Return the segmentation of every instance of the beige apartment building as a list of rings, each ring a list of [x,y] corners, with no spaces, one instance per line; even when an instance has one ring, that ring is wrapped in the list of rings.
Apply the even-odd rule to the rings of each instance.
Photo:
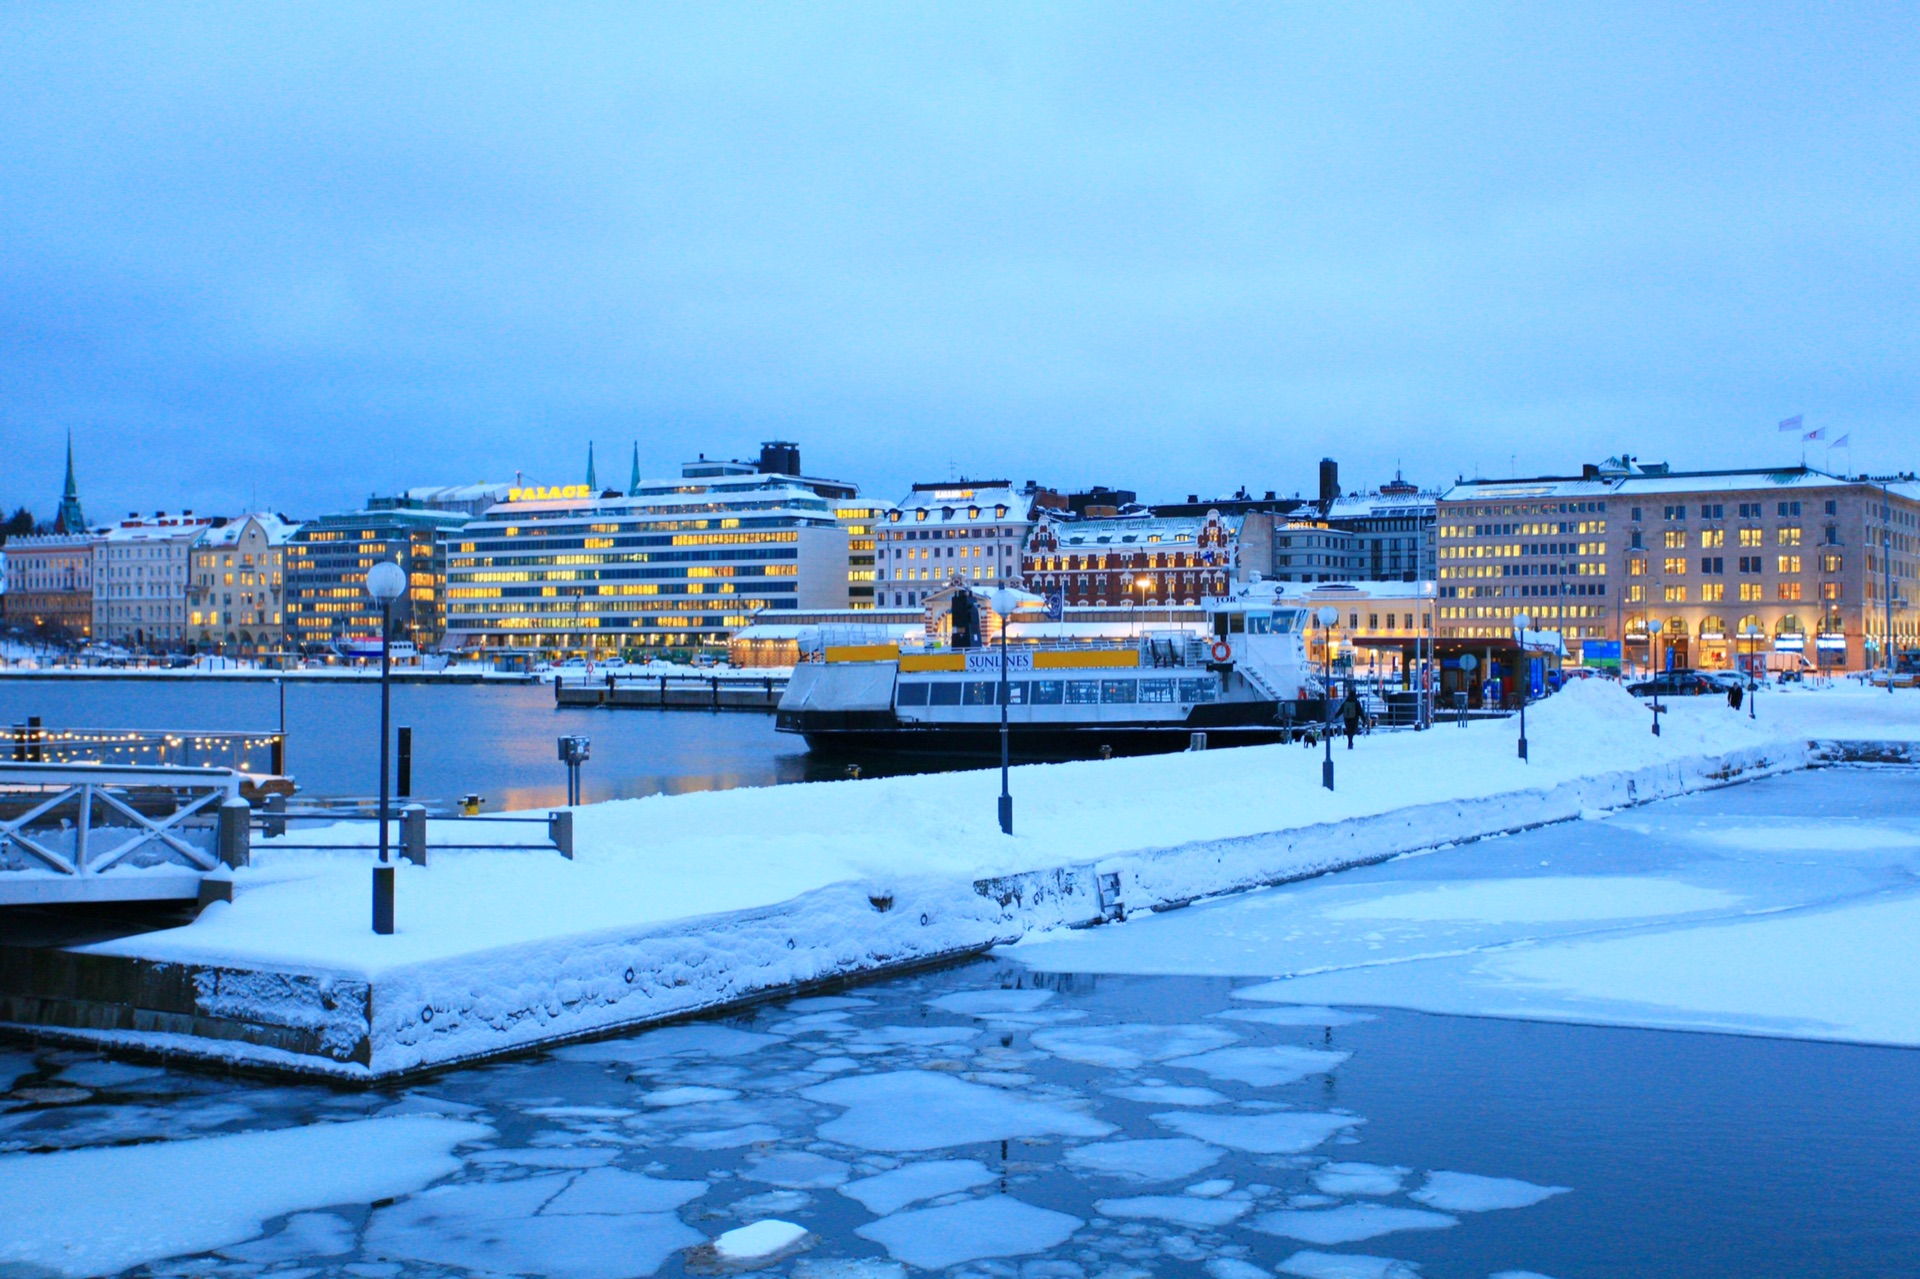
[[[286,543],[300,527],[277,513],[257,513],[215,523],[191,549],[188,591],[188,636],[198,649],[236,656],[276,652],[284,649],[284,563]]]
[[[1916,592],[1920,581],[1920,484],[1911,475],[1887,479],[1835,476],[1807,468],[1686,472],[1623,458],[1585,467],[1581,476],[1462,482],[1441,497],[1438,513],[1437,624],[1444,639],[1511,636],[1515,613],[1531,614],[1536,628],[1562,631],[1571,661],[1623,655],[1627,664],[1724,669],[1750,659],[1778,668],[1803,665],[1852,671],[1882,663],[1889,628],[1896,650],[1916,647]]]

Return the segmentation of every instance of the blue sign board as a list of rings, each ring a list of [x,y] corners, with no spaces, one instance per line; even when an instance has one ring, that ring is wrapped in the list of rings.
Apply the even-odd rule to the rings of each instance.
[[[1617,640],[1589,639],[1582,641],[1581,662],[1582,666],[1614,669],[1618,669],[1621,662],[1621,642]]]

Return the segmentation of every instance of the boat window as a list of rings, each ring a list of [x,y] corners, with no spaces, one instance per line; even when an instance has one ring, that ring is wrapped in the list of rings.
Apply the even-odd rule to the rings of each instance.
[[[946,706],[959,705],[961,700],[961,683],[943,681],[931,683],[930,688],[929,705]]]
[[[901,706],[924,706],[928,704],[929,683],[925,681],[903,682],[898,686],[897,704]]]
[[[1230,633],[1244,633],[1247,628],[1247,619],[1244,613],[1228,613],[1228,628]]]
[[[1274,615],[1272,623],[1272,633],[1279,634],[1287,634],[1294,633],[1299,629],[1298,625],[1300,616],[1299,610],[1286,610]]]
[[[1093,704],[1099,702],[1100,684],[1094,680],[1073,680],[1067,682],[1066,697],[1067,704]]]
[[[1271,627],[1271,616],[1264,614],[1248,614],[1247,619],[1247,633],[1252,634],[1269,634]]]
[[[1025,705],[1028,701],[1028,682],[1023,680],[1010,680],[1006,685],[1009,705]]]
[[[1210,702],[1215,700],[1215,681],[1208,679],[1183,679],[1178,681],[1180,702],[1189,703]]]
[[[1172,703],[1175,699],[1175,686],[1173,680],[1141,680],[1138,684],[1139,701],[1143,703]]]
[[[998,681],[970,681],[965,683],[963,704],[969,706],[992,705],[997,704],[994,694]]]
[[[1064,681],[1054,680],[1032,681],[1031,700],[1034,705],[1058,705],[1063,703],[1065,686]]]
[[[1137,701],[1137,681],[1130,679],[1109,679],[1100,681],[1101,701],[1106,704],[1129,704]]]

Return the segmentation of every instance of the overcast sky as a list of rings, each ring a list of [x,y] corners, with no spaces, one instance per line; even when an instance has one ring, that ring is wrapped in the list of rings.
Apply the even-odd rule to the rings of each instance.
[[[1150,498],[1312,486],[1316,459],[1336,455],[1347,484],[1567,470],[1619,450],[1697,467],[1797,461],[1783,416],[1852,437],[1851,470],[1920,465],[1916,148],[1920,146],[1920,24],[1910,6],[1632,5],[1234,5],[477,5],[7,6],[0,17],[0,501],[52,515],[65,431],[73,430],[89,512],[266,505],[309,516],[407,485],[495,480],[577,483],[591,439],[606,477],[625,478],[634,441],[652,475],[695,453],[750,455],[762,438],[798,439],[809,472],[853,479],[882,497],[954,473],[1136,488]]]

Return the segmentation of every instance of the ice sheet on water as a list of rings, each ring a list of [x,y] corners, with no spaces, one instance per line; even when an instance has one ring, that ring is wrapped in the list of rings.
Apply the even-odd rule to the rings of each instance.
[[[1436,1212],[1366,1203],[1331,1208],[1302,1210],[1284,1209],[1263,1214],[1247,1223],[1253,1230],[1323,1245],[1356,1242],[1400,1231],[1442,1229],[1457,1225],[1457,1218]]]
[[[1280,1263],[1277,1269],[1282,1274],[1308,1279],[1417,1279],[1418,1264],[1390,1258],[1361,1254],[1335,1254],[1304,1250],[1295,1253]]]
[[[1265,1114],[1218,1114],[1183,1112],[1161,1112],[1150,1116],[1163,1126],[1210,1143],[1261,1154],[1300,1154],[1315,1148],[1336,1134],[1366,1121],[1360,1117],[1318,1112],[1280,1112]]]
[[[1102,1199],[1095,1201],[1095,1210],[1104,1216],[1123,1219],[1155,1219],[1198,1228],[1217,1228],[1229,1224],[1252,1208],[1249,1201],[1174,1195]]]
[[[1239,1042],[1240,1037],[1222,1028],[1206,1025],[1162,1025],[1124,1024],[1114,1025],[1060,1028],[1033,1033],[1031,1043],[1058,1057],[1088,1065],[1118,1069],[1136,1069],[1150,1062],[1194,1055]]]
[[[492,1135],[483,1124],[427,1117],[405,1117],[320,1124],[280,1130],[90,1149],[0,1156],[0,1199],[12,1221],[34,1221],[36,1229],[0,1231],[0,1262],[77,1275],[112,1274],[144,1262],[223,1247],[257,1236],[268,1219],[307,1209],[411,1193],[460,1169],[454,1146]]]
[[[850,1167],[844,1162],[809,1152],[799,1151],[776,1153],[752,1158],[741,1174],[745,1178],[791,1189],[820,1189],[836,1187],[845,1182],[850,1174]]]
[[[537,1274],[553,1279],[617,1279],[652,1274],[675,1252],[704,1240],[672,1213],[598,1214],[552,1214],[542,1210],[573,1179],[565,1174],[545,1174],[508,1182],[471,1182],[437,1187],[373,1212],[366,1232],[365,1251],[373,1257],[418,1261],[472,1271]]]
[[[1475,1212],[1529,1207],[1554,1196],[1571,1192],[1567,1187],[1543,1186],[1516,1179],[1483,1176],[1451,1171],[1434,1171],[1429,1173],[1425,1184],[1408,1197],[1444,1211]]]
[[[1552,1279],[1552,1277],[1534,1271],[1515,1271],[1511,1270],[1498,1272],[1489,1276],[1489,1279]]]
[[[138,1082],[164,1077],[167,1073],[165,1069],[157,1067],[145,1067],[107,1060],[95,1060],[76,1063],[59,1072],[56,1078],[60,1083],[89,1088],[115,1088]]]
[[[1654,877],[1590,875],[1471,880],[1426,887],[1378,892],[1322,911],[1323,917],[1334,920],[1388,920],[1421,922],[1546,923],[1661,916],[1730,908],[1742,901],[1739,895],[1724,890]]]
[[[938,1269],[982,1258],[1019,1256],[1046,1251],[1066,1241],[1084,1222],[1078,1217],[1034,1206],[1005,1195],[996,1195],[946,1206],[897,1213],[857,1228],[855,1234],[881,1244],[897,1260],[927,1269]]]
[[[334,1213],[308,1212],[289,1216],[281,1231],[261,1239],[220,1249],[220,1254],[239,1261],[266,1264],[316,1257],[343,1255],[354,1250],[358,1234],[351,1223]]]
[[[913,1047],[946,1046],[966,1043],[978,1038],[981,1032],[978,1028],[963,1026],[880,1026],[862,1029],[848,1042],[850,1046],[871,1047]]]
[[[485,1149],[472,1152],[469,1157],[472,1162],[484,1164],[508,1164],[532,1167],[578,1169],[603,1166],[612,1162],[619,1152],[614,1148],[602,1146],[573,1146],[575,1147]]]
[[[1312,1183],[1325,1194],[1339,1196],[1363,1195],[1382,1196],[1396,1194],[1401,1190],[1403,1179],[1411,1172],[1410,1168],[1358,1162],[1336,1162],[1326,1163],[1311,1174]]]
[[[955,992],[928,1000],[929,1006],[953,1013],[978,1016],[1030,1012],[1055,999],[1055,992],[1050,990],[1016,989]]]
[[[799,998],[789,1001],[785,1006],[790,1012],[807,1013],[856,1009],[870,1007],[875,1003],[874,999],[852,996],[819,996]]]
[[[553,1057],[569,1061],[611,1061],[637,1063],[665,1058],[694,1056],[715,1057],[743,1056],[785,1041],[781,1036],[717,1025],[698,1024],[671,1026],[630,1038],[600,1041],[563,1047],[553,1051]]]
[[[819,1057],[805,1068],[808,1072],[823,1074],[832,1074],[858,1069],[859,1064],[854,1058],[843,1056]]]
[[[1231,1008],[1210,1014],[1214,1018],[1273,1025],[1321,1027],[1336,1027],[1377,1020],[1376,1014],[1342,1011],[1318,1005],[1293,1005],[1255,1009]],[[1242,991],[1233,991],[1234,998],[1250,998]]]
[[[941,1073],[918,1070],[839,1078],[802,1091],[807,1099],[848,1107],[842,1115],[818,1127],[821,1138],[873,1151],[925,1150],[1018,1137],[1052,1135],[1102,1138],[1113,1131],[1112,1126],[1060,1105],[1023,1098],[1003,1090],[963,1081]]]
[[[828,1011],[802,1015],[777,1022],[768,1027],[770,1032],[788,1036],[825,1031],[851,1029],[848,1025],[849,1013],[842,1011]]]
[[[37,1067],[33,1058],[25,1054],[5,1052],[0,1052],[0,1092],[10,1091],[18,1080],[35,1071]]]
[[[793,1190],[774,1190],[736,1200],[726,1206],[726,1211],[737,1217],[749,1219],[795,1212],[813,1203],[813,1196],[803,1191]]]
[[[712,1241],[716,1254],[723,1259],[734,1262],[753,1261],[773,1257],[792,1248],[809,1234],[805,1226],[775,1219],[765,1219],[725,1232]]]
[[[1231,1099],[1225,1095],[1207,1087],[1145,1084],[1105,1090],[1106,1095],[1147,1104],[1204,1107],[1222,1104]]]
[[[543,1208],[544,1215],[637,1214],[670,1212],[705,1193],[709,1185],[706,1181],[660,1179],[616,1168],[597,1168],[578,1176]]]
[[[1215,1164],[1226,1153],[1222,1149],[1188,1137],[1122,1140],[1094,1143],[1073,1148],[1064,1155],[1063,1162],[1082,1171],[1146,1181],[1166,1181],[1188,1177]]]
[[[642,1094],[641,1100],[647,1106],[664,1108],[681,1106],[703,1102],[733,1100],[741,1096],[737,1090],[696,1085],[681,1085],[657,1089]]]
[[[1258,1087],[1276,1087],[1295,1083],[1311,1075],[1330,1072],[1351,1057],[1350,1052],[1291,1045],[1229,1048],[1170,1060],[1166,1065],[1199,1070],[1215,1078],[1239,1081]]]
[[[672,1144],[678,1147],[697,1150],[713,1150],[737,1148],[762,1142],[777,1141],[781,1135],[781,1129],[768,1124],[756,1123],[727,1129],[691,1132],[675,1140]]]
[[[1217,1178],[1196,1183],[1185,1188],[1183,1193],[1204,1198],[1216,1197],[1233,1189],[1235,1183],[1231,1179]]]
[[[878,1216],[887,1216],[913,1203],[989,1184],[997,1175],[976,1160],[935,1160],[916,1163],[841,1185],[840,1193],[854,1199]]]
[[[829,1258],[825,1259],[803,1258],[795,1262],[793,1269],[794,1279],[906,1279],[905,1267],[896,1262],[872,1258]]]
[[[1206,1262],[1205,1269],[1212,1279],[1271,1279],[1271,1272],[1250,1262],[1231,1257],[1217,1257]]]

